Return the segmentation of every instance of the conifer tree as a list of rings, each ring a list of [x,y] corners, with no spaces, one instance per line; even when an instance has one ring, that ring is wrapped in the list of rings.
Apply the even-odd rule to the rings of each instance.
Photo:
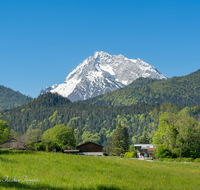
[[[111,150],[114,155],[118,155],[118,156],[122,153],[124,153],[128,151],[129,147],[129,135],[128,130],[126,126],[121,124],[121,122],[119,122],[118,124],[117,122],[116,128],[114,132],[113,138],[112,141],[112,150]]]
[[[149,144],[150,143],[147,136],[146,135],[145,133],[144,135],[141,139],[139,143],[142,144]]]

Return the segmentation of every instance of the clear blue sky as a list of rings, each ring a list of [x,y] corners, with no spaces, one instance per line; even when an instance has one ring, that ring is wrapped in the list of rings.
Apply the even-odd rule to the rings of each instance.
[[[36,98],[41,89],[48,85],[58,84],[62,83],[69,73],[80,63],[96,51],[104,51],[110,54],[120,54],[133,59],[139,58],[154,66],[167,77],[179,76],[186,75],[200,69],[200,0],[133,0],[127,1],[123,0],[119,1],[104,0],[98,1],[93,0],[89,1],[85,0],[70,1],[64,0],[1,0],[0,3],[0,63],[1,67],[0,78],[0,84],[18,91],[24,94],[28,94]]]

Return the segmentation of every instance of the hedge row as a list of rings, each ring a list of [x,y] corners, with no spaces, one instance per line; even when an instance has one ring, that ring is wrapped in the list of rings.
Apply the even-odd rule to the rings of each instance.
[[[133,158],[138,154],[135,152],[126,152],[124,155],[124,157],[129,158]]]
[[[185,157],[181,158],[181,162],[191,162],[200,163],[200,158],[192,159],[194,158],[183,158]],[[157,160],[161,161],[174,162],[179,162],[180,160],[180,158],[160,158]]]

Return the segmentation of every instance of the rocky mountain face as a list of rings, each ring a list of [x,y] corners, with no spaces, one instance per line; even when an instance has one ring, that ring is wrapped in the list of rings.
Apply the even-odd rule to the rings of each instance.
[[[67,97],[72,101],[83,100],[103,94],[114,90],[120,88],[122,88],[129,84],[135,80],[140,77],[148,78],[163,79],[168,79],[164,75],[159,72],[156,68],[146,63],[140,59],[134,60],[136,59],[129,59],[121,55],[109,55],[108,53],[100,51],[101,52],[95,52],[93,57],[89,57],[80,64],[68,75],[63,84],[56,84],[51,87],[47,86],[44,90],[43,88],[40,93],[44,93],[49,91],[53,93],[57,93],[65,97]]]

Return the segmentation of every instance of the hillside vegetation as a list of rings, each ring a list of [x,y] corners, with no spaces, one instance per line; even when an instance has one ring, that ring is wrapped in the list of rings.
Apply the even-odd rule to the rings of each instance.
[[[67,190],[65,189],[76,190],[118,190],[131,189],[129,190],[138,189],[136,190],[149,189],[153,190],[162,189],[199,189],[200,183],[199,176],[200,178],[200,164],[196,163],[172,163],[139,161],[135,159],[124,159],[117,157],[99,157],[85,156],[71,155],[59,153],[31,152],[9,151],[0,151],[0,180],[5,181],[5,175],[11,180],[20,180],[17,182],[0,182],[0,189],[14,190],[15,189],[30,189]]]
[[[140,78],[135,81],[126,87],[122,89],[118,89],[100,96],[96,97],[86,100],[86,102],[101,105],[112,105],[116,106],[123,105],[129,105],[138,103],[142,102],[147,103],[161,103],[168,102],[177,104],[185,107],[200,104],[200,70],[197,71],[186,76],[179,77],[175,77],[165,80],[156,80],[144,78]]]
[[[153,104],[141,103],[129,106],[102,106],[85,103],[71,103],[68,99],[58,95],[58,94],[47,93],[42,95],[23,106],[15,108],[0,111],[0,119],[8,122],[10,131],[12,129],[21,134],[26,134],[28,130],[35,129],[40,129],[44,132],[48,129],[60,124],[69,125],[75,132],[79,143],[87,141],[94,141],[106,147],[110,146],[114,131],[118,122],[121,121],[122,125],[125,124],[128,128],[129,135],[131,139],[132,143],[138,143],[144,134],[145,133],[151,142],[154,135],[158,128],[160,114],[172,108],[174,108],[178,113],[183,107],[174,105],[162,104]],[[187,108],[187,112],[197,120],[199,119],[200,113],[200,106]]]
[[[4,109],[11,108],[15,107],[20,106],[27,103],[27,102],[32,100],[33,99],[29,97],[24,95],[9,88],[5,87],[1,85],[0,86],[0,110]]]

